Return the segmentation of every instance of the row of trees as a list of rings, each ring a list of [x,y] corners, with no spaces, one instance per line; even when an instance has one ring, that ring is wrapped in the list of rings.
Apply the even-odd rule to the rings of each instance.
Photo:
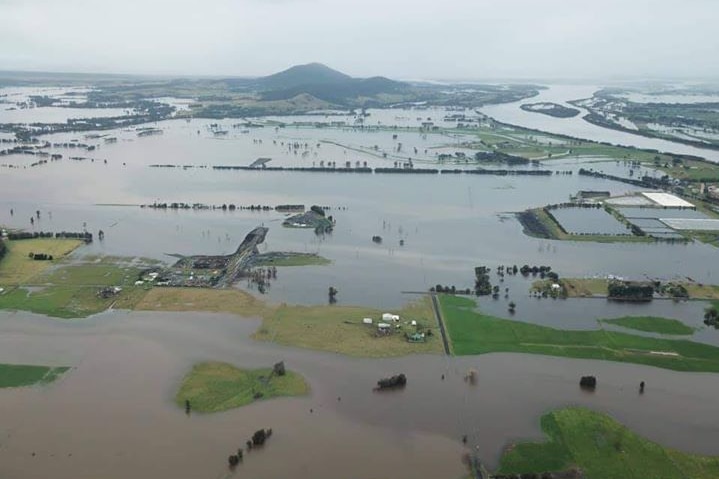
[[[608,285],[608,297],[611,299],[615,299],[629,301],[651,301],[655,290],[655,284],[644,282],[618,281],[610,281]]]
[[[13,240],[35,239],[40,238],[57,238],[80,239],[88,242],[92,242],[93,234],[88,232],[66,232],[61,232],[12,232],[8,233],[8,239]]]

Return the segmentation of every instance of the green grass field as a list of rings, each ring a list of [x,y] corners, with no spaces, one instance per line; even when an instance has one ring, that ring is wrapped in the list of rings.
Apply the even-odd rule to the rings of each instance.
[[[719,477],[719,457],[710,457],[688,454],[663,447],[637,435],[607,415],[580,408],[567,408],[545,414],[541,419],[541,426],[549,441],[542,443],[520,443],[510,447],[501,459],[498,473],[507,474],[555,472],[577,467],[582,470],[587,479],[707,479]]]
[[[37,384],[44,384],[52,382],[69,369],[66,367],[54,367],[26,365],[0,364],[0,388],[6,388],[27,386]]]
[[[694,329],[688,326],[679,320],[657,317],[644,317],[625,317],[610,319],[603,319],[602,322],[619,326],[626,328],[647,332],[652,332],[670,335],[690,335],[694,333]]]
[[[7,253],[0,261],[0,286],[6,287],[21,284],[27,281],[50,268],[78,247],[82,245],[82,241],[73,239],[36,238],[24,240],[6,241]],[[54,261],[36,261],[28,257],[30,253],[44,253],[54,256]]]
[[[642,364],[680,371],[719,372],[719,348],[686,340],[654,338],[604,330],[564,330],[489,316],[476,311],[476,303],[470,299],[445,295],[441,295],[440,304],[454,353],[458,355],[467,355],[497,352],[514,352],[578,358],[606,360]]]
[[[191,371],[183,380],[182,384],[176,396],[176,402],[179,406],[184,408],[186,399],[190,401],[193,411],[206,412],[217,412],[239,407],[258,401],[283,396],[301,396],[309,393],[309,387],[301,375],[287,370],[284,376],[270,376],[272,369],[244,370],[226,363],[214,362],[206,362],[195,365]],[[260,398],[255,398],[255,394],[262,394]]]
[[[29,277],[25,277],[22,283],[9,288],[4,294],[0,295],[0,309],[21,310],[62,318],[80,318],[103,311],[112,306],[118,309],[132,309],[147,292],[144,286],[135,286],[134,282],[138,277],[142,266],[141,262],[128,259],[113,258],[108,260],[100,259],[69,264],[62,263],[53,268],[42,270]],[[108,298],[99,297],[98,291],[102,288],[118,286],[123,290],[116,295]]]

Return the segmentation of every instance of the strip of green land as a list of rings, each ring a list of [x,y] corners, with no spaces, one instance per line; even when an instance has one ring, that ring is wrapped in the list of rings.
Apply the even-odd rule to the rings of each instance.
[[[306,253],[274,253],[260,256],[256,262],[256,266],[274,266],[279,267],[302,266],[327,265],[332,262],[328,259],[316,254]]]
[[[53,367],[28,365],[0,364],[0,388],[6,388],[28,386],[36,384],[44,384],[52,382],[69,369],[66,367]]]
[[[587,479],[709,479],[719,477],[719,457],[711,457],[689,454],[663,447],[637,435],[607,415],[580,408],[567,408],[545,414],[541,419],[541,426],[549,441],[542,443],[521,443],[509,448],[500,461],[499,473],[504,474],[540,473],[565,471],[575,468],[579,468]]]
[[[688,326],[679,320],[666,318],[642,316],[640,317],[629,317],[599,320],[602,322],[640,331],[657,333],[671,335],[690,335],[694,333],[694,329]]]
[[[606,330],[565,330],[489,316],[475,310],[477,304],[470,299],[442,294],[440,298],[440,305],[454,353],[458,355],[469,355],[496,352],[512,352],[635,363],[682,371],[719,372],[719,347],[685,340],[653,338]]]
[[[179,406],[184,407],[186,399],[190,401],[192,410],[202,412],[217,412],[239,407],[246,405],[258,400],[263,400],[283,396],[299,396],[308,394],[310,388],[302,376],[292,371],[287,371],[281,376],[272,374],[272,368],[249,370],[240,369],[230,364],[218,362],[206,362],[195,365],[184,379],[176,397],[176,401]]]
[[[571,234],[564,232],[556,221],[548,215],[544,208],[532,208],[520,214],[519,218],[523,225],[525,234],[537,237],[567,241],[575,241],[609,243],[645,243],[654,241],[651,237],[647,236],[623,235],[613,235],[591,234],[582,235],[576,234]]]

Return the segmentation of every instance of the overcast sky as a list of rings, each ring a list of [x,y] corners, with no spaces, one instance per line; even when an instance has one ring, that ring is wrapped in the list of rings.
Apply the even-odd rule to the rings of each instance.
[[[719,77],[719,0],[269,0],[0,0],[0,70],[23,70],[206,75],[265,75],[295,64],[317,61],[356,76],[384,75],[399,79],[485,79],[500,78]]]

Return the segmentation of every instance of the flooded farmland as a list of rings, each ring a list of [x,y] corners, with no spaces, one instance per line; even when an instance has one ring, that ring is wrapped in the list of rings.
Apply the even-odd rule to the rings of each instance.
[[[260,322],[228,315],[110,311],[82,321],[58,321],[26,313],[0,312],[0,362],[67,365],[74,368],[54,385],[0,391],[0,477],[227,477],[226,458],[258,427],[272,427],[276,433],[267,449],[249,453],[241,472],[253,477],[337,477],[337,471],[353,470],[353,477],[462,477],[465,434],[488,466],[495,466],[504,447],[514,440],[542,438],[537,418],[549,409],[579,404],[610,413],[633,430],[664,445],[695,453],[718,454],[716,417],[719,386],[712,375],[673,372],[644,366],[515,354],[495,354],[457,358],[434,355],[369,360],[295,349],[250,340]],[[338,304],[396,308],[438,283],[472,287],[475,265],[544,264],[564,277],[609,276],[716,281],[716,249],[706,244],[560,242],[527,237],[512,213],[549,203],[561,203],[580,190],[602,190],[618,196],[642,190],[636,186],[575,174],[584,161],[570,158],[544,163],[538,168],[575,173],[540,176],[433,174],[352,174],[278,171],[218,170],[215,166],[246,166],[261,157],[271,158],[271,166],[367,165],[374,168],[410,161],[435,167],[439,153],[470,152],[467,133],[453,135],[401,130],[431,118],[440,125],[450,110],[370,111],[371,130],[346,127],[278,126],[247,127],[230,120],[168,120],[151,125],[163,134],[140,136],[135,128],[102,132],[114,142],[67,133],[43,136],[64,159],[32,167],[37,158],[23,154],[4,156],[0,180],[0,225],[34,231],[104,231],[104,240],[80,247],[70,258],[76,260],[97,255],[143,257],[173,263],[176,255],[216,255],[232,253],[248,232],[260,224],[270,229],[261,251],[314,252],[332,261],[330,265],[283,268],[264,296],[242,281],[239,286],[272,303],[326,304],[328,285],[338,288]],[[262,367],[282,359],[307,378],[312,388],[310,397],[272,400],[215,415],[186,414],[172,402],[180,379],[195,361],[223,360],[241,367]],[[692,340],[719,345],[716,333],[701,326],[704,302],[609,303],[604,299],[539,300],[529,296],[532,278],[507,278],[508,298],[480,301],[482,311],[505,317],[509,300],[517,303],[516,320],[569,329],[598,329],[596,319],[629,315],[657,315],[675,318],[697,329]],[[337,222],[331,234],[282,227],[286,213],[267,210],[141,208],[157,202],[251,205],[324,205]],[[563,218],[574,232],[622,234],[626,229],[600,208],[589,217],[567,209]],[[377,378],[403,371],[409,378],[408,388],[395,394],[372,393]],[[576,385],[579,375],[597,374],[601,385],[595,394],[582,393]],[[479,370],[479,384],[471,386],[462,379],[469,369]],[[92,152],[65,146],[74,140],[98,145]],[[270,118],[288,123],[318,120],[312,116]],[[445,168],[471,168],[458,155]],[[627,166],[607,160],[607,170],[626,172]],[[637,395],[638,381],[647,381],[647,395]]]
[[[5,477],[75,477],[79,475],[113,477],[162,475],[176,477],[224,477],[226,456],[258,427],[272,427],[276,433],[265,450],[248,453],[240,472],[278,478],[297,471],[318,478],[336,477],[336,471],[351,467],[358,477],[380,476],[390,470],[392,477],[460,477],[463,473],[461,435],[468,435],[483,459],[493,466],[505,444],[518,438],[541,438],[537,418],[546,410],[567,405],[583,405],[610,413],[634,430],[665,445],[700,453],[716,454],[717,424],[705,421],[717,413],[715,402],[704,399],[719,394],[719,386],[704,374],[681,373],[634,365],[505,354],[455,358],[420,356],[383,360],[357,359],[254,342],[247,338],[257,325],[254,320],[202,313],[139,313],[111,312],[81,322],[58,322],[24,313],[2,313],[0,324],[0,359],[28,362],[57,360],[75,367],[58,382],[46,387],[3,391],[0,398],[2,445],[0,452],[0,472]],[[173,395],[182,376],[194,361],[224,360],[242,367],[259,367],[281,359],[308,378],[313,391],[309,397],[271,400],[228,412],[206,415],[193,413],[189,417],[173,403]],[[378,376],[403,371],[408,375],[408,388],[396,393],[379,394],[371,391]],[[594,395],[580,392],[575,379],[586,371],[597,375],[602,385]],[[472,386],[462,379],[470,367],[479,370],[479,382]],[[647,382],[647,394],[638,395],[635,387],[640,379]]]

